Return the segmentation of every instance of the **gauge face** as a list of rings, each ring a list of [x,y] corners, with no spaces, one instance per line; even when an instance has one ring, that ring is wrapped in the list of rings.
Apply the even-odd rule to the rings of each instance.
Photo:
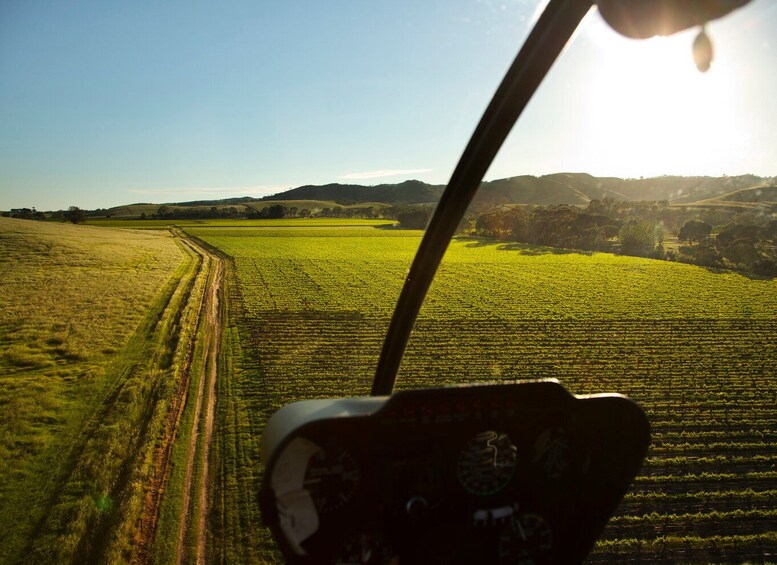
[[[323,513],[334,511],[343,507],[352,499],[360,480],[360,470],[356,461],[349,451],[339,447],[321,449],[311,456],[306,469],[303,483],[304,489],[309,492],[318,512]]]
[[[457,476],[462,487],[468,492],[481,496],[487,496],[497,493],[509,483],[515,471],[517,462],[517,450],[507,435],[493,430],[489,430],[480,433],[473,437],[464,447],[459,454],[457,465]]]
[[[571,461],[571,453],[570,444],[564,429],[560,427],[553,427],[545,430],[538,436],[535,442],[535,446],[533,461],[548,478],[557,479],[561,477],[566,473]]]
[[[540,516],[533,514],[523,514],[512,519],[505,529],[500,537],[499,546],[499,563],[518,563],[524,565],[544,563],[548,562],[553,544],[552,530],[547,522]]]
[[[336,565],[357,564],[385,564],[394,563],[397,558],[387,542],[381,535],[364,534],[360,534],[346,540],[335,560]]]

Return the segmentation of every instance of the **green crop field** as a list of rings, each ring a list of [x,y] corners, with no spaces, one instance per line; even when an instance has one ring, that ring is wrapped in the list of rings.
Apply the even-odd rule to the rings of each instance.
[[[640,402],[651,420],[654,438],[647,462],[590,559],[594,560],[771,561],[777,549],[777,409],[777,283],[688,265],[596,253],[582,253],[462,238],[453,241],[423,308],[400,373],[398,388],[433,386],[448,383],[555,377],[574,393],[622,392]],[[256,500],[261,478],[259,445],[264,424],[274,411],[290,401],[316,397],[366,395],[392,309],[421,233],[374,227],[306,229],[302,221],[296,229],[190,227],[185,230],[233,259],[228,284],[229,325],[222,354],[227,368],[218,384],[217,431],[214,439],[215,481],[212,522],[213,557],[224,562],[256,562],[277,555],[260,521]]]

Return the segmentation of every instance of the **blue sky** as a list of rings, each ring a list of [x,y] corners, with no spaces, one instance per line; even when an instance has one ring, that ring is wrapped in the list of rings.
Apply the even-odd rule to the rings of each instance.
[[[157,2],[9,2],[0,3],[0,209],[35,206],[39,209],[106,207],[133,202],[165,202],[266,194],[307,183],[350,182],[373,184],[414,178],[444,184],[496,86],[530,29],[537,7],[534,1],[447,0],[382,2]],[[712,70],[704,76],[694,70],[689,47],[696,31],[642,43],[622,38],[608,29],[595,12],[590,15],[533,100],[489,172],[488,178],[567,171],[630,177],[664,174],[742,174],[777,175],[777,110],[772,102],[777,83],[777,11],[773,2],[755,0],[750,6],[707,27],[718,53]]]

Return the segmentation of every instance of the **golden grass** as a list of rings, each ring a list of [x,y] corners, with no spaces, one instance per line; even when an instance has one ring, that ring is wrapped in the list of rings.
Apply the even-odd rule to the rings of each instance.
[[[96,409],[110,384],[105,369],[117,358],[183,260],[182,252],[168,233],[119,230],[0,218],[0,407],[0,562],[15,561],[28,544],[47,506],[56,494],[56,483],[63,471],[83,423]]]

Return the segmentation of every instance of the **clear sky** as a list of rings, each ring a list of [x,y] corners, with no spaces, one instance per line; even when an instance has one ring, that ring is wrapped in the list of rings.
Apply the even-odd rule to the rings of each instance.
[[[312,1],[36,1],[6,0],[0,3],[0,209],[27,207],[49,210],[75,205],[88,209],[137,202],[164,202],[265,195],[303,184],[396,182],[410,178],[445,184],[489,99],[526,36],[537,12],[536,0]],[[707,26],[717,52],[712,70],[702,75],[694,69],[690,46],[696,31],[666,39],[635,41],[620,37],[592,12],[547,78],[495,161],[487,178],[572,171],[611,176],[777,174],[777,1],[755,0],[749,6]]]

